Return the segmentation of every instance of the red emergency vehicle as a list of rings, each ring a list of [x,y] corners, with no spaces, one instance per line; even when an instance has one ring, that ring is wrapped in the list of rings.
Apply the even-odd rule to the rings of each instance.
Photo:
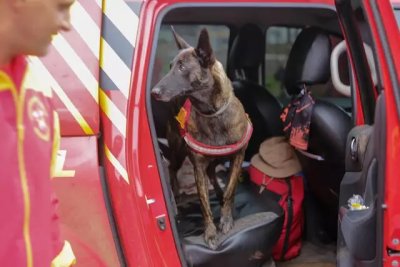
[[[297,260],[311,247],[312,254],[321,260],[301,262],[309,266],[335,266],[337,260],[338,266],[398,266],[400,261],[400,193],[399,189],[400,163],[400,36],[397,24],[400,20],[400,1],[372,0],[303,0],[265,1],[157,0],[142,1],[126,0],[77,0],[71,11],[73,30],[55,37],[50,53],[45,59],[31,59],[44,78],[50,81],[61,123],[61,147],[58,154],[54,187],[60,201],[59,210],[63,234],[71,243],[77,258],[77,266],[237,266],[260,266],[269,260],[273,244],[265,242],[280,233],[278,212],[264,203],[243,202],[242,217],[251,216],[253,204],[264,206],[270,217],[259,222],[251,222],[236,234],[232,234],[225,247],[212,251],[196,240],[201,233],[200,212],[176,213],[164,163],[174,153],[164,149],[165,117],[164,107],[151,99],[150,89],[168,70],[169,62],[177,52],[170,29],[170,25],[191,44],[195,46],[199,30],[204,27],[208,29],[217,58],[224,66],[237,94],[253,122],[254,131],[246,156],[247,161],[256,152],[260,142],[279,132],[279,113],[297,91],[290,89],[291,82],[309,73],[307,85],[316,101],[315,111],[311,122],[309,150],[298,153],[307,183],[305,215],[306,224],[302,251]],[[350,211],[346,202],[354,195],[362,195],[366,209]],[[250,251],[250,242],[261,242],[263,251]],[[319,257],[316,253],[328,247],[328,252]],[[252,231],[256,224],[263,232]]]

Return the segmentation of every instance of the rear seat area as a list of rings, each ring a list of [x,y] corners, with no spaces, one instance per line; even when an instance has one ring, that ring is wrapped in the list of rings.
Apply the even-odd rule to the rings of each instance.
[[[245,159],[249,161],[252,156],[257,153],[260,145],[266,138],[283,135],[282,123],[279,117],[282,109],[281,105],[277,99],[262,85],[262,79],[260,74],[263,68],[265,52],[265,37],[259,27],[254,24],[246,24],[239,31],[233,42],[229,57],[230,62],[228,68],[228,73],[232,82],[235,94],[241,102],[246,112],[249,116],[253,124],[253,132],[252,137],[247,147]]]

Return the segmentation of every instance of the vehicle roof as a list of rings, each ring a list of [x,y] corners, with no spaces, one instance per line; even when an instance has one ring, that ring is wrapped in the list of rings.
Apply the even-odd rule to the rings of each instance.
[[[304,25],[321,27],[332,32],[340,32],[336,13],[332,5],[321,5],[322,1],[318,1],[319,4],[315,4],[316,1],[312,4],[302,2],[302,8],[298,8],[300,1],[294,5],[281,4],[270,6],[266,5],[265,8],[252,2],[247,5],[237,7],[233,6],[193,6],[189,4],[180,5],[168,11],[163,19],[163,23],[170,24],[218,24],[231,26],[239,28],[245,24],[250,23],[256,24],[262,28],[266,28],[272,25],[278,25],[296,27],[304,27]]]
[[[250,1],[240,0],[228,0],[230,1],[224,0],[150,0],[156,2],[172,4],[177,3],[197,3],[201,2],[212,3],[231,3],[235,2],[240,3],[277,3],[281,4],[282,3],[303,4],[323,4],[334,5],[334,0],[254,0]],[[144,0],[144,1],[148,1],[149,0]],[[396,1],[400,1],[400,0],[396,0]]]
[[[279,3],[310,4],[323,4],[334,5],[334,0],[254,0],[250,2],[257,3],[265,3],[270,2]],[[243,3],[248,1],[242,0],[231,0],[227,1],[221,0],[151,0],[149,1],[154,1],[156,2],[174,4],[175,3],[180,3],[201,2],[218,3],[231,2],[239,2]],[[391,3],[396,5],[396,6],[400,5],[400,0],[390,0]],[[147,2],[150,0],[127,0],[125,1],[132,2]]]

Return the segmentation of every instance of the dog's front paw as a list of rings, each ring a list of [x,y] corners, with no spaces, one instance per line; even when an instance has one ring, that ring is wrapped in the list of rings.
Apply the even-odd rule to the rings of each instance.
[[[205,241],[210,248],[214,250],[216,249],[217,245],[217,230],[215,225],[213,224],[209,224],[208,226],[207,224],[204,234]]]
[[[225,234],[229,232],[233,227],[234,222],[232,216],[230,215],[226,215],[228,216],[222,216],[220,220],[220,228],[223,234]]]

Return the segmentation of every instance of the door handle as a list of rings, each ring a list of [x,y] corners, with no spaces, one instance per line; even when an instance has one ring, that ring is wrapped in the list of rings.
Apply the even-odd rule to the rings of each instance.
[[[353,161],[357,161],[358,159],[358,153],[357,140],[354,136],[351,141],[350,148],[350,152],[351,158]]]

